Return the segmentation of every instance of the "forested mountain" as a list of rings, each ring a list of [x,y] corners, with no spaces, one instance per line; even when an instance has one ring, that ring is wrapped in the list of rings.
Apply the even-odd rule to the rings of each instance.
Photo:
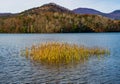
[[[120,30],[120,21],[116,20],[114,20],[104,17],[100,15],[94,15],[84,14],[86,15],[75,14],[70,10],[66,8],[65,8],[53,3],[49,3],[51,4],[46,4],[40,7],[35,8],[27,10],[13,16],[5,17],[0,17],[0,32],[3,33],[62,33],[79,32],[119,32]]]
[[[73,12],[77,14],[88,14],[101,15],[107,17],[111,19],[118,20],[120,20],[120,10],[116,10],[110,13],[104,13],[93,9],[87,8],[76,8],[78,9],[74,9]]]

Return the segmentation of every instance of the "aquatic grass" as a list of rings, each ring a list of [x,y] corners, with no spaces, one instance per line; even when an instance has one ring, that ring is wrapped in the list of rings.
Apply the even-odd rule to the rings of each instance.
[[[30,49],[26,48],[26,57],[31,59],[32,60],[39,62],[51,64],[55,64],[64,63],[69,64],[67,63],[79,62],[87,59],[92,56],[98,56],[108,54],[110,53],[109,50],[96,47],[92,48],[90,48],[83,46],[79,46],[75,44],[62,43],[52,42],[47,42],[49,43],[45,43],[38,45],[33,45]]]

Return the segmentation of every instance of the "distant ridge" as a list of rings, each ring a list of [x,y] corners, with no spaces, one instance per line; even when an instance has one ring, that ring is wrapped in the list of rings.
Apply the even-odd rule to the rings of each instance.
[[[10,13],[0,13],[0,17],[5,16],[10,16],[14,14]]]
[[[98,14],[102,14],[102,12],[92,9],[88,8],[79,8],[75,9],[72,11],[78,14],[93,14],[97,15]]]
[[[110,13],[105,13],[98,11],[94,9],[86,8],[76,8],[78,9],[74,9],[73,12],[77,14],[88,14],[101,15],[107,17],[111,19],[119,20],[120,18],[120,10],[116,10]]]
[[[108,17],[113,19],[117,19],[120,20],[120,10],[117,10],[113,11],[113,12],[106,15]]]

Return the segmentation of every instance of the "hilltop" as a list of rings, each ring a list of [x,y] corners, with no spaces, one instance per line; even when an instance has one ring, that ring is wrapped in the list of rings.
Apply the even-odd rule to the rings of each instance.
[[[51,3],[43,5],[40,7],[38,7],[23,11],[23,12],[16,14],[12,15],[14,16],[0,17],[0,32],[3,33],[69,33],[76,32],[74,33],[85,32],[119,32],[120,30],[120,21],[114,20],[104,17],[100,15],[81,14],[76,14],[72,11],[64,7],[58,5],[54,3]]]
[[[57,4],[53,3],[47,3],[49,4],[45,4],[40,7],[33,8],[25,11],[21,13],[24,14],[39,14],[45,12],[55,12],[68,13],[72,13],[74,12],[70,10]]]

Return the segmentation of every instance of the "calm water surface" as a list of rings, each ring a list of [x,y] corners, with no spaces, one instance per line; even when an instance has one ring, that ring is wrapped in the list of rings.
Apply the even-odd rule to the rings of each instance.
[[[120,84],[120,33],[94,33],[85,34],[87,33],[84,33],[80,34],[0,34],[0,84],[23,84],[27,83],[34,84],[39,84],[43,83],[43,84],[47,83],[54,84],[64,84],[68,83],[83,84]],[[93,47],[97,46],[100,47],[107,48],[111,51],[111,55],[109,56],[104,56],[98,59],[97,57],[92,57],[88,60],[83,63],[78,64],[69,66],[57,66],[59,67],[53,66],[49,66],[38,63],[34,63],[29,60],[28,60],[23,56],[21,56],[20,51],[24,49],[26,48],[24,47],[29,47],[34,44],[39,44],[44,42],[48,42],[48,41],[62,42],[75,43],[73,44],[84,45],[89,47]]]

